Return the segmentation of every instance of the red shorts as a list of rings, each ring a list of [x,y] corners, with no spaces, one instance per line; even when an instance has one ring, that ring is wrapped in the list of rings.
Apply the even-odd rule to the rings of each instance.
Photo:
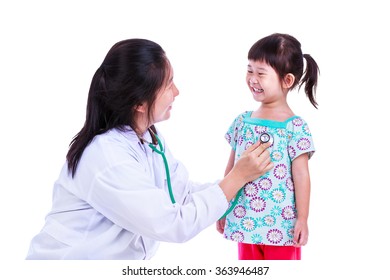
[[[301,247],[287,246],[281,246],[263,245],[240,243],[238,243],[238,256],[239,260],[301,260]]]

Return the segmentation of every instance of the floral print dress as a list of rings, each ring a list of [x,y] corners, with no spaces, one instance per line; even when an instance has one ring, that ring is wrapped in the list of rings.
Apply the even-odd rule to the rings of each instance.
[[[225,135],[227,141],[235,151],[235,162],[239,159],[242,153],[251,145],[255,143],[263,132],[267,132],[273,139],[273,143],[269,148],[271,159],[274,164],[274,168],[261,177],[246,184],[243,188],[234,208],[226,217],[224,235],[226,239],[244,243],[283,246],[293,246],[293,231],[296,220],[296,212],[293,180],[291,171],[292,161],[302,154],[308,153],[309,159],[315,151],[311,134],[307,123],[300,117],[294,116],[283,122],[254,118],[250,117],[252,112],[247,111],[241,114],[235,119]]]

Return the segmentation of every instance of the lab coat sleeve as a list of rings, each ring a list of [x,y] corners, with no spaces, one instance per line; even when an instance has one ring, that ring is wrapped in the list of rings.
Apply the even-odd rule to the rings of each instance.
[[[228,203],[224,194],[218,184],[213,184],[195,193],[188,193],[183,202],[172,204],[167,193],[156,186],[141,164],[134,160],[130,160],[111,167],[97,174],[87,197],[88,203],[103,215],[119,226],[127,230],[155,240],[170,242],[185,242],[193,237],[220,218],[228,207]]]

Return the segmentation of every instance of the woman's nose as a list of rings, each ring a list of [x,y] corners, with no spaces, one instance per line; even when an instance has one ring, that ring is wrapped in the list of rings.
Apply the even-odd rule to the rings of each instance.
[[[179,95],[179,91],[175,84],[174,85],[174,95],[175,97]]]

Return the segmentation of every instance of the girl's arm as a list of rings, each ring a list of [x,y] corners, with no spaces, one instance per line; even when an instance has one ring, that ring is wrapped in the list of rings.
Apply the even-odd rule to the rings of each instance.
[[[235,155],[235,151],[232,149],[230,154],[228,162],[226,167],[224,176],[225,176],[230,172],[234,165]]]
[[[235,151],[232,149],[230,154],[228,162],[226,167],[224,176],[225,176],[230,172],[234,165],[235,155]],[[225,222],[225,218],[222,218],[216,222],[216,228],[219,233],[223,234],[224,230]]]
[[[308,238],[308,217],[309,213],[310,191],[310,178],[308,164],[308,154],[306,153],[301,155],[292,162],[292,172],[295,191],[295,195],[297,214],[297,219],[296,224],[294,230],[294,240],[295,246],[303,246],[307,244]]]

